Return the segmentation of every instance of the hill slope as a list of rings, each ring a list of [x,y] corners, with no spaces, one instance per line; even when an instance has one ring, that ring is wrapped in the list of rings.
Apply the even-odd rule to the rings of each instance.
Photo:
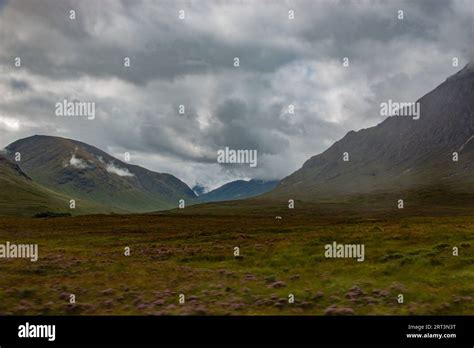
[[[330,198],[336,195],[365,194],[371,192],[381,192],[419,189],[435,187],[450,191],[463,193],[472,192],[474,183],[474,66],[470,64],[448,79],[439,86],[418,100],[420,104],[420,118],[414,121],[413,117],[399,116],[389,117],[376,126],[356,132],[352,131],[321,154],[314,156],[304,163],[303,167],[282,180],[266,197],[298,197],[311,200]],[[349,152],[349,161],[343,161],[343,152]],[[460,158],[457,162],[453,161],[453,152],[457,152]]]
[[[179,199],[192,200],[196,196],[188,186],[172,175],[153,172],[138,166],[125,163],[90,145],[70,139],[47,136],[33,136],[13,142],[6,148],[11,157],[16,151],[21,153],[21,169],[37,183],[71,198],[88,200],[98,205],[109,207],[110,211],[121,212],[125,211],[134,212],[142,212],[172,208],[177,206]]]
[[[31,216],[38,213],[50,212],[61,213],[87,213],[95,211],[104,212],[107,210],[103,207],[95,206],[89,202],[81,200],[78,209],[74,211],[69,209],[69,198],[46,188],[36,183],[20,169],[18,165],[8,159],[0,153],[0,215],[10,215]]]

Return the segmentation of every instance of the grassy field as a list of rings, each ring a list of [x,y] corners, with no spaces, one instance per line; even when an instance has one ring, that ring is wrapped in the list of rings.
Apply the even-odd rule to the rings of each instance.
[[[265,207],[249,200],[245,209],[231,209],[243,204],[235,202],[187,208],[183,210],[144,215],[102,215],[38,219],[28,218],[0,218],[0,243],[39,243],[39,258],[36,263],[23,259],[0,259],[0,315],[44,314],[93,315],[325,315],[336,314],[379,315],[438,314],[474,314],[474,214],[469,215],[469,209],[434,216],[409,211],[370,211],[354,213],[331,205],[299,205],[297,209]],[[324,246],[333,242],[365,244],[365,262],[358,262],[354,259],[332,259],[324,257]],[[130,247],[131,256],[124,256],[124,247]],[[185,295],[185,304],[178,303],[180,293]],[[239,247],[241,256],[234,257],[234,247]],[[452,254],[454,245],[459,248],[459,257]],[[403,294],[404,304],[397,301],[398,294]],[[70,294],[75,294],[76,302],[70,304]],[[294,304],[288,301],[290,293],[294,295]]]

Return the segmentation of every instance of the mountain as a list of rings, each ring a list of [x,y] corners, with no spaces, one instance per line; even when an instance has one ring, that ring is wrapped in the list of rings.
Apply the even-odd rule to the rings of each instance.
[[[278,181],[273,181],[251,180],[247,181],[243,180],[239,180],[231,182],[198,197],[198,202],[211,202],[235,200],[257,196],[269,191],[275,187],[278,183]]]
[[[389,117],[375,127],[350,132],[322,153],[307,160],[301,168],[281,181],[275,189],[266,196],[271,197],[298,197],[310,200],[329,199],[338,195],[363,194],[379,192],[393,192],[418,189],[441,188],[454,192],[471,192],[474,187],[474,64],[469,64],[460,71],[450,77],[435,89],[418,100],[420,104],[420,117],[396,116]],[[343,161],[343,152],[349,153],[349,161]],[[458,152],[459,161],[453,161],[453,152]]]
[[[20,169],[35,182],[65,196],[69,199],[82,199],[107,208],[111,211],[118,212],[142,212],[166,209],[177,207],[179,199],[192,200],[196,197],[192,190],[184,183],[170,174],[157,173],[138,166],[125,163],[92,146],[79,141],[57,137],[37,135],[16,141],[5,148],[11,159],[18,151],[21,155]]]

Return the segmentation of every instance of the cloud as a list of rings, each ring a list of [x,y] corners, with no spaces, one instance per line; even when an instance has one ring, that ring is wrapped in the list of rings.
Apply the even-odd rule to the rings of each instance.
[[[18,119],[13,118],[4,116],[0,116],[0,129],[2,129],[2,128],[8,131],[18,131],[20,128],[20,123]]]
[[[76,157],[75,153],[74,155],[73,153],[68,163],[68,165],[77,169],[86,169],[90,168],[90,167],[86,161],[80,158]]]
[[[114,165],[114,163],[108,163],[106,166],[106,171],[110,173],[115,174],[122,177],[133,177],[136,175],[132,173],[126,168],[121,168]]]
[[[471,0],[423,1],[260,1],[132,1],[104,0],[99,7],[94,0],[75,1],[23,1],[0,2],[0,21],[2,28],[0,43],[0,138],[3,146],[19,138],[37,134],[59,135],[83,141],[117,155],[129,151],[132,162],[156,171],[174,174],[191,186],[197,183],[210,188],[241,178],[274,179],[282,178],[300,167],[306,159],[322,151],[349,131],[369,127],[382,122],[377,106],[385,100],[416,100],[461,68],[468,60],[472,51],[472,27],[473,17]],[[97,115],[94,120],[54,117],[54,104],[65,99],[95,102]],[[218,150],[227,146],[236,149],[256,149],[259,155],[257,168],[241,165],[219,165],[216,161]],[[14,57],[21,57],[22,65],[19,69],[13,66]],[[295,20],[288,20],[288,9],[295,10]],[[240,68],[233,67],[233,57],[240,57]],[[344,56],[351,60],[348,68],[341,66]],[[131,67],[123,67],[124,57],[131,58]],[[76,20],[69,20],[70,9],[76,10]],[[185,20],[178,19],[179,9],[185,9]],[[459,67],[452,67],[453,56],[459,58]],[[404,20],[397,20],[398,10],[404,10]],[[296,109],[294,114],[288,113],[290,103]],[[185,106],[185,114],[178,113],[180,105]]]

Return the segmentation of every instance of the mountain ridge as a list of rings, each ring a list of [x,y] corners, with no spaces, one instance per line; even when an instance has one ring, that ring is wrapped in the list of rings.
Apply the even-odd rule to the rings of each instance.
[[[338,195],[389,191],[454,182],[473,184],[474,178],[472,174],[474,158],[474,142],[468,140],[474,136],[474,102],[472,97],[474,90],[474,71],[469,63],[463,69],[449,77],[441,84],[417,100],[420,104],[420,119],[414,121],[411,117],[394,116],[388,117],[375,126],[357,131],[351,131],[323,152],[308,159],[301,168],[280,181],[276,188],[263,196],[267,197],[290,196],[316,199]],[[460,149],[462,154],[457,163],[451,160],[452,153]],[[348,153],[349,161],[345,162],[343,158],[344,151]]]

